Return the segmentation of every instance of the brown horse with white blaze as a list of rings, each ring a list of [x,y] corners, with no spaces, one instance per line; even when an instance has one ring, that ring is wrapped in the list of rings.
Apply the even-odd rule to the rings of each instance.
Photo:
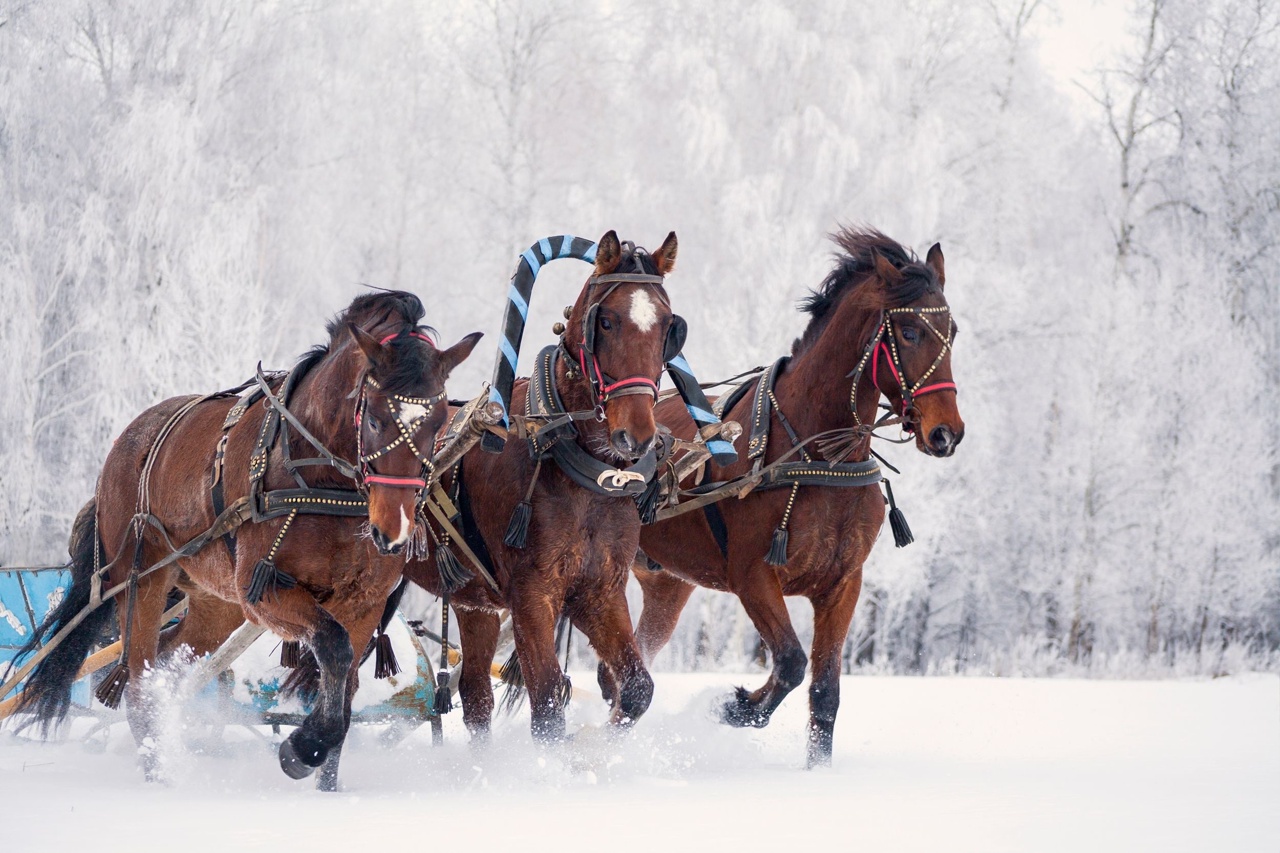
[[[388,595],[401,578],[405,547],[414,534],[416,504],[431,467],[432,438],[445,420],[444,383],[449,374],[470,352],[480,336],[474,333],[442,352],[432,342],[420,299],[407,292],[379,292],[361,296],[328,325],[329,342],[307,354],[284,380],[262,377],[253,393],[172,398],[144,412],[125,429],[108,454],[96,492],[72,541],[73,588],[31,644],[65,627],[89,602],[95,573],[105,589],[124,583],[119,606],[94,609],[36,668],[22,696],[23,706],[48,728],[65,716],[76,669],[115,608],[119,610],[126,651],[116,682],[123,682],[129,722],[149,779],[157,774],[154,713],[141,674],[157,660],[165,598],[174,585],[191,591],[190,632],[172,631],[168,647],[187,640],[199,647],[212,645],[228,630],[226,616],[240,610],[242,617],[311,648],[320,667],[321,689],[314,710],[280,747],[281,768],[294,779],[310,775],[345,739],[357,677],[354,651],[366,648]],[[176,547],[203,539],[207,544],[153,571]],[[238,514],[240,525],[224,537],[215,522]]]
[[[499,633],[499,611],[510,609],[520,670],[529,693],[534,738],[551,741],[564,736],[568,681],[556,659],[556,623],[563,614],[586,636],[602,661],[602,670],[619,699],[611,722],[628,726],[648,708],[653,687],[633,635],[624,591],[641,527],[632,491],[607,491],[598,484],[648,479],[634,472],[645,467],[652,477],[657,431],[653,408],[659,377],[675,338],[683,339],[683,321],[673,315],[662,280],[674,267],[678,245],[673,232],[654,254],[621,243],[611,230],[598,243],[594,271],[568,312],[559,345],[538,353],[532,378],[516,381],[510,410],[513,422],[540,423],[575,412],[569,426],[540,432],[536,438],[510,439],[498,455],[472,449],[443,481],[458,508],[465,543],[491,567],[497,590],[478,577],[451,594],[464,653],[459,687],[467,727],[476,741],[487,739],[494,702],[490,673]],[[436,594],[444,591],[435,561],[415,560],[407,566],[405,576]],[[514,536],[511,522],[527,506],[527,532]]]
[[[784,605],[784,596],[805,596],[814,608],[808,754],[809,766],[830,763],[844,642],[860,594],[863,565],[883,526],[886,501],[877,483],[844,488],[833,482],[756,489],[743,497],[667,518],[643,529],[640,543],[645,556],[634,569],[645,597],[636,635],[647,664],[668,641],[695,585],[736,593],[772,655],[772,670],[765,684],[753,692],[740,688],[722,707],[722,720],[734,726],[764,727],[783,698],[803,681],[807,660]],[[951,456],[964,434],[951,369],[951,347],[956,331],[944,293],[945,273],[941,247],[933,245],[922,264],[910,251],[877,231],[848,229],[833,236],[841,251],[835,268],[801,305],[811,320],[788,357],[729,402],[724,421],[737,420],[755,438],[759,411],[766,410],[764,439],[726,469],[709,462],[704,482],[725,481],[750,473],[753,465],[773,463],[813,436],[843,432],[851,441],[807,444],[804,458],[817,464],[869,461],[871,429],[882,394],[923,453],[937,457]],[[657,407],[658,420],[679,437],[690,438],[695,427],[678,400],[663,400]]]

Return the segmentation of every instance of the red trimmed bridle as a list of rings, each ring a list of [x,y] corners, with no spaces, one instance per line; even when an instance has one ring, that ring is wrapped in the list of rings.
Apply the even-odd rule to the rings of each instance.
[[[604,420],[604,406],[609,400],[624,396],[640,394],[650,394],[655,402],[659,395],[659,384],[653,378],[642,375],[635,375],[616,380],[603,372],[595,352],[594,329],[600,307],[617,288],[626,283],[660,286],[664,283],[664,276],[635,273],[621,273],[594,276],[587,280],[587,288],[600,284],[609,284],[600,297],[587,308],[584,318],[583,337],[577,348],[576,362],[591,386],[595,411],[598,420]],[[671,304],[662,293],[656,289],[652,292],[669,309]]]
[[[859,381],[868,363],[870,363],[872,383],[880,393],[887,393],[879,383],[877,373],[879,353],[884,352],[891,372],[899,387],[902,401],[901,414],[904,432],[913,432],[914,420],[911,416],[916,398],[942,391],[957,392],[956,382],[948,381],[926,384],[950,351],[954,335],[954,326],[951,322],[949,306],[923,308],[919,307],[904,307],[884,309],[877,330],[869,341],[857,366],[849,375],[853,380],[850,395],[850,407],[856,423],[862,425],[857,412],[856,398]],[[908,384],[905,378],[892,325],[892,317],[895,313],[916,315],[941,343],[939,353],[930,366],[914,383]],[[930,320],[928,315],[947,314],[947,331],[945,336]]]
[[[427,422],[435,406],[446,398],[445,390],[428,398],[418,398],[395,394],[384,394],[399,436],[382,448],[366,453],[363,444],[362,425],[368,405],[367,389],[371,387],[381,392],[379,383],[365,373],[354,415],[357,440],[357,452],[361,491],[367,491],[368,485],[381,485],[396,488],[411,488],[421,493],[427,487],[433,468],[432,455],[435,442],[427,442],[427,454],[419,448],[414,438]],[[421,464],[420,476],[412,477],[378,474],[370,464],[403,444],[408,447]],[[423,408],[423,413],[407,423],[403,414],[405,405]],[[435,347],[435,342],[428,336],[416,330],[406,333]],[[384,346],[402,333],[396,333],[383,338],[379,343]]]

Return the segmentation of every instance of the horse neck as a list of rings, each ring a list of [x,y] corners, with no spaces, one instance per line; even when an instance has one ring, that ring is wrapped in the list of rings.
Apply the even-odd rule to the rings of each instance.
[[[354,461],[357,453],[357,442],[354,421],[355,401],[349,398],[349,394],[359,380],[362,369],[361,359],[347,347],[324,359],[311,370],[297,386],[287,405],[304,426],[335,456]],[[291,454],[316,455],[316,449],[294,431],[291,435]],[[327,469],[311,468],[310,471],[323,471],[323,477],[336,476]],[[349,482],[339,476],[343,483]]]
[[[844,300],[835,309],[817,339],[805,350],[791,359],[775,383],[775,395],[781,408],[801,439],[826,431],[852,427],[855,421],[849,407],[850,392],[853,380],[849,377],[862,357],[870,335],[874,334],[876,318],[868,312],[855,309]],[[871,380],[871,367],[869,362],[859,381],[857,398],[858,418],[862,424],[873,424],[880,395]],[[868,457],[866,450],[860,450],[853,458],[860,460]]]

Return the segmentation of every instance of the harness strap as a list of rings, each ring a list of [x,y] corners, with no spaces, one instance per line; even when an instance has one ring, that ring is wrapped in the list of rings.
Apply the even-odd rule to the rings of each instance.
[[[439,503],[435,491],[432,495],[425,499],[423,503],[442,528],[450,537],[492,589],[500,595],[501,591],[493,577],[484,564],[470,547],[466,538],[451,521]],[[436,489],[440,489],[437,483]]]
[[[725,521],[717,503],[707,503],[702,509],[717,545],[723,557],[728,558],[728,533]]]

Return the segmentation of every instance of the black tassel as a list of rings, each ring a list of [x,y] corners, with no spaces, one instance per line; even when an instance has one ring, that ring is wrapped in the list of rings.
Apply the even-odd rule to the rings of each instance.
[[[444,593],[452,593],[463,587],[474,578],[474,574],[465,568],[456,557],[448,543],[439,543],[435,552],[435,559]]]
[[[788,532],[785,528],[780,527],[775,530],[771,541],[771,545],[766,558],[766,562],[771,565],[778,566],[782,566],[787,565]]]
[[[896,505],[891,487],[888,480],[884,480],[890,508],[889,521],[894,539],[895,547],[901,548],[910,544],[915,540],[902,512]]]
[[[531,503],[527,501],[521,501],[517,505],[511,516],[503,541],[510,547],[520,549],[525,547],[532,511]]]
[[[500,668],[499,678],[506,686],[499,701],[498,706],[501,711],[508,714],[513,713],[523,700],[525,692],[525,684],[517,653],[513,650],[508,658]]]
[[[258,604],[266,594],[270,593],[273,597],[278,590],[294,588],[297,584],[296,579],[279,569],[270,558],[263,558],[256,563],[249,585],[245,590],[247,604]]]
[[[659,506],[661,486],[656,478],[648,483],[645,490],[634,497],[642,525],[648,525],[654,523]]]
[[[130,670],[126,663],[121,662],[113,669],[111,673],[98,687],[95,691],[95,696],[107,708],[114,709],[118,708],[123,697],[124,690],[130,679]]]
[[[389,636],[384,632],[380,632],[377,638],[375,646],[375,677],[381,679],[390,677],[400,673],[400,669]]]
[[[301,659],[301,647],[299,641],[285,640],[281,643],[280,661],[280,665],[285,668],[294,669],[300,665]]]
[[[557,696],[557,700],[561,708],[567,707],[572,697],[573,691],[572,685],[570,677],[567,674],[562,676],[560,687]]]
[[[436,679],[434,709],[437,717],[448,713],[452,711],[452,701],[449,683],[449,672],[441,670],[437,672]]]

